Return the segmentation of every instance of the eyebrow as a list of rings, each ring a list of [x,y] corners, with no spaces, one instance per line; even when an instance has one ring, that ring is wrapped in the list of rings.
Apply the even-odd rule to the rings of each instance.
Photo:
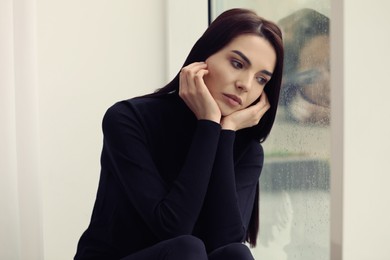
[[[252,65],[251,62],[247,56],[240,51],[238,50],[233,50],[232,52],[240,56],[247,64],[251,66]],[[271,77],[273,74],[267,70],[261,70],[263,71],[259,71]]]
[[[232,52],[240,56],[248,65],[252,65],[251,62],[247,56],[242,53],[242,52],[237,50],[233,50]]]

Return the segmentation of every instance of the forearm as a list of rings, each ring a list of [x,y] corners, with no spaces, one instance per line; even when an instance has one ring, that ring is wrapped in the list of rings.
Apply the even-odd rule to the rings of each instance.
[[[170,222],[166,222],[165,226],[171,230],[180,229],[180,226],[189,233],[191,232],[202,208],[208,187],[218,143],[218,135],[213,138],[208,138],[208,142],[204,141],[206,135],[216,135],[215,126],[211,127],[210,126],[205,129],[201,129],[196,132],[185,162],[181,171],[172,188],[159,206],[160,211],[173,216]],[[203,124],[211,124],[202,120],[198,122],[198,127],[202,127]],[[159,217],[160,221],[166,221],[166,218]],[[164,227],[164,222],[159,224]]]
[[[231,131],[222,131],[220,137],[219,144],[215,159],[214,166],[210,180],[208,190],[203,209],[204,221],[208,227],[204,239],[209,250],[231,242],[239,242],[243,240],[245,234],[245,230],[241,215],[240,208],[238,202],[235,177],[233,151],[235,132]]]
[[[197,230],[204,241],[209,250],[234,242],[243,242],[245,239],[253,209],[256,191],[256,187],[258,183],[263,163],[263,151],[261,146],[256,140],[251,140],[244,141],[232,131],[222,131],[220,137],[218,148],[210,181],[205,201],[199,222],[199,226]]]

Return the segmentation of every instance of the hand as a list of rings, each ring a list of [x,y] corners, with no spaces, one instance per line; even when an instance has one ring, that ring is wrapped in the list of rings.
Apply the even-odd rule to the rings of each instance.
[[[222,129],[231,130],[236,131],[245,128],[251,127],[258,124],[260,120],[266,112],[270,108],[270,104],[267,97],[265,92],[263,92],[260,97],[259,102],[242,110],[236,111],[229,115],[222,118],[221,123]]]
[[[220,123],[221,117],[221,112],[217,104],[208,89],[204,82],[203,78],[208,72],[207,68],[207,64],[203,62],[196,62],[182,68],[180,75],[179,95],[193,112],[198,119],[203,119],[210,120],[215,122]]]

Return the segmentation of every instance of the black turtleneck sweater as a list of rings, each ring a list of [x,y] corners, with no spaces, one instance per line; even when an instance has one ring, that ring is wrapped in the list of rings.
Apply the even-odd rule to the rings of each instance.
[[[103,120],[104,143],[101,158],[101,172],[97,195],[89,226],[80,238],[75,259],[118,259],[167,239],[186,234],[191,234],[203,240],[208,251],[233,242],[244,242],[255,199],[255,193],[263,163],[263,150],[258,141],[239,138],[239,132],[222,130],[219,124],[206,120],[198,120],[178,95],[173,93],[154,97],[141,97],[119,102],[108,109]]]

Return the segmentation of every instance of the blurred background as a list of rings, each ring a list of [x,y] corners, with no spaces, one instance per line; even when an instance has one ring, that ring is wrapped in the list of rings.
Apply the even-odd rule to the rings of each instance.
[[[388,2],[384,0],[365,1],[361,0],[257,0],[235,1],[145,0],[92,1],[58,0],[1,0],[0,8],[0,259],[72,259],[80,236],[88,224],[96,193],[100,167],[99,160],[102,145],[101,122],[104,113],[114,102],[150,92],[164,85],[176,74],[193,44],[207,27],[208,21],[224,10],[233,7],[247,7],[278,23],[284,29],[286,49],[286,69],[278,118],[270,138],[265,142],[266,164],[261,179],[261,233],[258,247],[253,250],[258,259],[307,259],[390,260],[388,245],[390,230],[389,188],[390,172],[386,163],[390,139],[386,137],[390,131],[388,99],[389,91],[387,60],[390,56]]]

